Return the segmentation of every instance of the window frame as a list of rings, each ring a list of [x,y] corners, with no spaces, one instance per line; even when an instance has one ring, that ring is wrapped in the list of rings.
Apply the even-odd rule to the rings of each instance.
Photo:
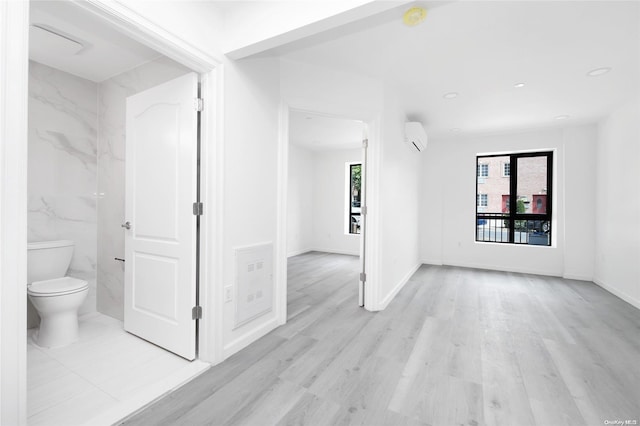
[[[498,216],[491,216],[492,212],[487,213],[479,211],[478,201],[476,201],[476,214],[474,219],[476,224],[475,237],[475,241],[479,243],[491,243],[510,244],[520,246],[528,246],[534,244],[515,242],[515,226],[508,227],[508,241],[488,241],[478,238],[477,224],[484,220],[499,220],[510,221],[510,223],[516,223],[516,221],[540,221],[549,223],[548,239],[548,245],[535,245],[541,247],[551,247],[554,228],[552,225],[553,211],[553,151],[537,151],[533,152],[512,152],[496,154],[476,154],[476,200],[478,200],[478,185],[483,177],[479,176],[478,169],[483,159],[495,157],[509,157],[510,170],[509,183],[509,206],[517,206],[518,158],[546,157],[546,213],[518,213],[516,208],[510,208],[508,213],[502,213]],[[504,165],[501,170],[504,172]]]

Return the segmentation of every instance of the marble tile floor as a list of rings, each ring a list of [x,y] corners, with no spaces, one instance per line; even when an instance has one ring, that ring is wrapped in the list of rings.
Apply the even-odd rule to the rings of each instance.
[[[80,425],[110,425],[179,386],[207,369],[209,364],[199,361],[190,362],[124,331],[122,322],[98,313],[90,313],[80,316],[80,341],[67,347],[47,349],[36,346],[31,339],[35,329],[28,330],[27,412],[29,425],[63,426]]]

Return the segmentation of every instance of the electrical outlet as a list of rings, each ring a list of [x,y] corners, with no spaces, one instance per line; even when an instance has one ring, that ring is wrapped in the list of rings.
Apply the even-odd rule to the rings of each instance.
[[[232,291],[233,287],[232,286],[228,286],[224,288],[225,292],[225,296],[224,297],[225,303],[227,302],[231,302],[232,300]]]

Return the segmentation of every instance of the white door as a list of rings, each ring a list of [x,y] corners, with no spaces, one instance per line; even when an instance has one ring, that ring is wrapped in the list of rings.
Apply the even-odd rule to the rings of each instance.
[[[126,127],[126,180],[125,269],[124,329],[129,332],[190,360],[195,359],[196,334],[196,321],[192,319],[192,310],[196,302],[196,218],[193,214],[193,204],[197,198],[197,113],[194,105],[198,88],[198,76],[194,72],[127,98]]]

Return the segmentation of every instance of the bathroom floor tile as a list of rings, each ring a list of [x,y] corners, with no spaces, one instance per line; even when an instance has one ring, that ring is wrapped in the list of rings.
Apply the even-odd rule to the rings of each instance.
[[[28,417],[28,422],[29,426],[64,426],[81,425],[88,419],[94,416],[96,412],[107,410],[116,404],[116,400],[98,389],[94,388],[90,388],[85,392],[40,411],[37,413]]]
[[[92,391],[96,389],[94,385],[74,373],[67,370],[64,374],[54,378],[46,382],[34,386],[28,387],[27,392],[28,410],[28,417],[61,404],[69,400]]]
[[[28,424],[33,425],[80,425],[95,420],[100,424],[112,424],[154,399],[182,384],[206,369],[209,365],[200,361],[190,362],[124,331],[122,322],[98,313],[91,313],[80,316],[80,341],[63,348],[41,348],[35,345],[31,337],[35,330],[29,330],[27,351],[28,371]]]

